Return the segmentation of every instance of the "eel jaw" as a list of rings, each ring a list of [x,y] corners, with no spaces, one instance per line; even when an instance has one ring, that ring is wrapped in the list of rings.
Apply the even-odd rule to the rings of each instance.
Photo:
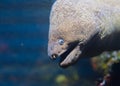
[[[60,56],[61,57],[60,66],[61,67],[65,68],[66,67],[70,66],[70,65],[75,63],[79,58],[80,54],[81,56],[80,46],[78,45],[75,46],[75,44],[73,48],[73,46]]]

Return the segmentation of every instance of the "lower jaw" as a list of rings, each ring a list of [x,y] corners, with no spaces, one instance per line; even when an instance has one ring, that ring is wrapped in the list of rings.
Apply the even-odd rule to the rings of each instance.
[[[78,45],[79,41],[75,41],[75,42],[70,43],[68,47],[70,47],[61,55],[60,56],[60,63],[59,62],[60,67],[68,67],[69,65],[69,64],[65,66],[61,65],[60,64],[70,55],[68,54],[72,55],[70,53],[74,51],[74,50]]]

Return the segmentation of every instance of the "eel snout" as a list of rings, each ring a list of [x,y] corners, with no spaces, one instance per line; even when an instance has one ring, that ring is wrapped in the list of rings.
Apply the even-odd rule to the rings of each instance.
[[[51,57],[51,59],[55,60],[58,56],[57,54],[52,54]]]

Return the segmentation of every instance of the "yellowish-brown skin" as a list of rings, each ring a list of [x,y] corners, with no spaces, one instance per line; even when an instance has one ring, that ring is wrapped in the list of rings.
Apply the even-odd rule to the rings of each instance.
[[[68,44],[72,42],[79,41],[79,43],[84,43],[88,42],[97,32],[101,40],[114,33],[115,32],[119,33],[120,31],[120,0],[56,0],[56,1],[52,7],[51,13],[50,16],[50,23],[49,36],[48,51],[48,55],[51,56],[54,54],[56,54],[59,56],[65,52],[69,48]],[[62,65],[69,65],[73,63],[74,58],[77,53],[80,55],[82,52],[78,47],[74,49],[72,53],[69,54],[67,59],[60,64]],[[64,39],[64,44],[62,45],[59,44],[58,41],[60,38]],[[68,59],[68,58],[71,58],[69,62]],[[113,39],[114,41],[114,37],[112,37]],[[74,60],[76,61],[78,58]],[[81,47],[80,45],[79,48]],[[103,41],[102,43],[104,43]]]

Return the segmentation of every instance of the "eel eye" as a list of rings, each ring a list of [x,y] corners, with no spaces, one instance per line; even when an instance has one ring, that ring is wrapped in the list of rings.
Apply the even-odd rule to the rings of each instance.
[[[64,40],[63,39],[59,39],[58,42],[61,46],[62,45],[64,44]]]

